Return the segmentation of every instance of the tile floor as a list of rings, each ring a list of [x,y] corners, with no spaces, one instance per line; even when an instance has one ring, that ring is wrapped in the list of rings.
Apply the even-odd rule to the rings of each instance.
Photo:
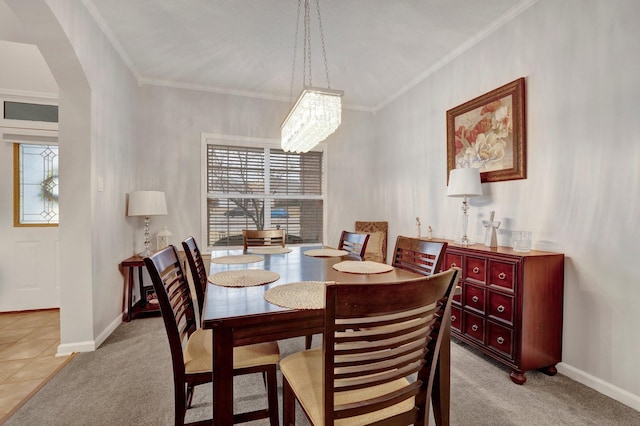
[[[38,389],[73,356],[55,357],[60,340],[59,309],[45,310],[4,313],[0,313],[0,423]]]

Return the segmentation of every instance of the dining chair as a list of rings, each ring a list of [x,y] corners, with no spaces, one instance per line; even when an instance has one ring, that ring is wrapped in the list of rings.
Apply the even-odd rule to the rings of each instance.
[[[365,253],[367,244],[369,240],[369,234],[363,233],[358,233],[346,231],[343,231],[340,238],[339,242],[338,249],[348,251],[352,255],[357,257],[363,260]]]
[[[450,309],[452,291],[456,284],[459,268],[452,268],[444,272],[401,282],[368,284],[330,282],[326,284],[325,299],[323,347],[299,352],[283,358],[280,363],[283,380],[283,425],[294,425],[296,400],[312,425],[358,425],[369,424],[406,425],[410,424],[423,425],[428,423],[430,401],[439,401],[440,395],[450,390],[443,389],[436,373],[443,336],[446,331],[443,320]],[[440,425],[443,413],[434,407],[435,422]]]
[[[249,247],[278,246],[285,247],[286,239],[286,233],[284,229],[256,230],[249,230],[245,229],[242,231],[243,239],[243,244],[245,252]]]
[[[431,275],[440,271],[442,263],[447,246],[447,242],[435,241],[430,241],[402,236],[398,236],[396,242],[393,254],[392,265],[397,268],[406,270],[423,275]]]
[[[369,234],[363,233],[356,233],[347,231],[343,231],[340,238],[338,249],[344,250],[348,252],[353,256],[358,258],[363,261],[364,259],[366,248],[370,237]],[[305,349],[309,349],[311,348],[313,336],[308,334],[305,338]]]
[[[197,329],[194,307],[187,281],[175,246],[171,245],[144,259],[147,268],[157,295],[169,343],[172,361],[174,383],[175,425],[184,425],[186,411],[191,405],[195,386],[211,382],[213,358],[212,345],[212,330]],[[270,342],[234,348],[233,356],[234,366],[234,375],[262,373],[267,389],[268,409],[257,410],[234,415],[234,424],[260,418],[269,418],[271,425],[279,425],[278,412],[276,366],[280,358],[277,342]]]
[[[204,304],[204,299],[206,291],[207,281],[207,269],[198,246],[193,236],[190,236],[182,242],[182,245],[192,277],[193,285],[196,295],[199,319],[199,323],[201,323],[202,311]]]

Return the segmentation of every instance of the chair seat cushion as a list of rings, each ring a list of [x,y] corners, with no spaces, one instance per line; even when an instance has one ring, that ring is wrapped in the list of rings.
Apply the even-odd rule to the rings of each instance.
[[[280,361],[280,368],[283,375],[291,386],[298,400],[310,419],[312,424],[324,424],[323,391],[323,369],[324,365],[322,349],[318,348],[296,353],[288,356]],[[399,379],[388,384],[375,386],[363,390],[335,393],[335,405],[344,404],[374,397],[394,391],[406,385],[408,381],[404,379]],[[335,425],[364,425],[411,410],[415,404],[413,398],[395,405],[386,409],[346,419],[336,420]]]
[[[212,371],[212,330],[208,329],[198,329],[189,338],[184,351],[185,370],[188,374]],[[278,345],[276,341],[237,347],[234,348],[233,353],[234,369],[260,365],[275,364],[279,362],[280,356]]]

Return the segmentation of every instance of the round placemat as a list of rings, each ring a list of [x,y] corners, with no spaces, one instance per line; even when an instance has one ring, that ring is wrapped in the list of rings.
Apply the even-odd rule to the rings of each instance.
[[[216,285],[227,287],[245,287],[262,285],[277,281],[281,276],[276,272],[259,269],[245,269],[243,270],[233,270],[216,273],[208,277],[210,282]]]
[[[284,247],[275,246],[273,247],[255,247],[247,249],[252,253],[259,254],[282,254],[291,252],[292,250],[288,248]]]
[[[312,249],[304,252],[305,255],[313,257],[339,257],[344,256],[349,254],[349,252],[345,250],[331,249]]]
[[[258,262],[263,260],[264,256],[243,254],[244,255],[232,255],[213,258],[211,259],[211,263],[222,264],[244,264]]]
[[[325,292],[324,294],[325,283],[321,281],[304,281],[280,285],[268,289],[264,294],[265,300],[275,305],[286,308],[297,309],[323,309],[325,304]]]
[[[370,261],[344,261],[331,266],[336,270],[342,272],[358,274],[375,274],[389,272],[394,269],[391,265]]]

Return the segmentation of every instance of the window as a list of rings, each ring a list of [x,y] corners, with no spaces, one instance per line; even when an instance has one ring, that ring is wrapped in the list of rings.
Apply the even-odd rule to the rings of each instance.
[[[323,238],[323,151],[312,151],[304,154],[288,153],[276,148],[213,143],[208,140],[206,145],[207,239],[209,246],[242,246],[242,229],[286,229],[288,244],[321,243]]]
[[[14,143],[14,226],[57,226],[59,221],[58,200],[58,145],[50,145]]]
[[[37,121],[48,123],[58,123],[58,106],[54,105],[39,104],[20,102],[4,101],[4,107],[3,118],[6,120],[14,120]]]

